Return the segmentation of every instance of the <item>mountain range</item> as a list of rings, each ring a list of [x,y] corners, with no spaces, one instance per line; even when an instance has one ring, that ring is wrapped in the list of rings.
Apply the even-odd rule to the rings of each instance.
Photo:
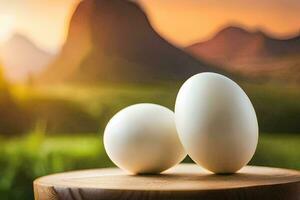
[[[254,31],[252,32],[242,28],[233,26],[229,26],[221,30],[213,37],[206,41],[197,43],[187,47],[185,50],[193,55],[208,62],[219,66],[225,70],[231,72],[238,73],[249,78],[259,78],[267,80],[272,79],[288,81],[286,80],[300,82],[300,34],[296,36],[286,39],[279,39],[271,37],[267,34],[261,31]]]
[[[30,40],[26,37],[20,34],[14,34],[11,38],[2,45],[0,49],[0,59],[4,69],[3,69],[5,77],[10,81],[15,82],[23,82],[30,78],[31,76],[35,76],[43,71],[47,67],[54,57],[55,56],[45,51],[38,47]]]
[[[119,0],[84,0],[79,3],[72,17],[69,26],[69,30],[67,38],[62,50],[57,58],[49,67],[40,79],[43,82],[100,82],[104,81],[121,82],[125,81],[136,82],[143,82],[167,80],[183,80],[196,73],[207,71],[214,71],[223,72],[213,66],[197,59],[183,50],[172,45],[155,32],[150,23],[145,13],[137,3],[131,1]]]
[[[79,4],[74,13],[69,24],[69,29],[66,41],[60,53],[38,80],[45,83],[62,82],[125,82],[142,82],[172,80],[183,80],[196,73],[208,71],[218,72],[233,77],[239,77],[256,80],[272,80],[300,82],[300,35],[286,39],[278,39],[270,36],[262,31],[249,31],[241,27],[229,26],[219,31],[209,40],[197,43],[182,49],[176,47],[161,37],[152,27],[145,13],[136,2],[123,0],[83,0]]]

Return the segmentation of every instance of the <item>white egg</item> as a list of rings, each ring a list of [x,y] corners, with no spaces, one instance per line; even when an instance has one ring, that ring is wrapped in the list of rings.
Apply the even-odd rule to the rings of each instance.
[[[189,156],[198,164],[206,169],[215,173],[232,173],[237,171],[249,162],[255,151],[258,140],[258,124],[255,111],[248,97],[242,89],[234,82],[228,78],[222,75],[214,73],[201,73],[191,77],[184,83],[179,91],[176,101],[175,110],[175,121],[179,136],[184,147]]]
[[[106,152],[110,158],[118,167],[134,174],[159,173],[173,166],[182,161],[186,154],[177,134],[173,112],[167,108],[156,104],[149,104],[143,103],[130,106],[120,111],[110,120],[105,129],[104,136],[104,144]]]

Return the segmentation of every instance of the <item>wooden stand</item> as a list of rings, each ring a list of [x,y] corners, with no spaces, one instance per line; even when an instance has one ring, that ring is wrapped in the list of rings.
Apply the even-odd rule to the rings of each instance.
[[[34,191],[36,200],[123,200],[161,200],[194,199],[217,200],[221,199],[236,200],[261,200],[300,200],[300,172],[298,171],[284,169],[252,166],[246,166],[236,174],[228,175],[215,175],[202,169],[198,166],[194,164],[181,164],[159,175],[148,175],[140,176],[128,175],[121,170],[116,168],[99,169],[70,172],[45,176],[34,181]]]

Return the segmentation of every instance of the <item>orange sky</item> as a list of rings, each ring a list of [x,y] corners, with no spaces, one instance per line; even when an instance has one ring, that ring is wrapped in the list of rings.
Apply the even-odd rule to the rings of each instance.
[[[300,33],[300,0],[225,0],[221,1],[217,0],[139,0],[148,12],[153,24],[161,34],[179,46],[183,46],[202,40],[206,39],[225,25],[230,24],[236,24],[244,26],[250,29],[255,29],[259,28],[275,36],[280,36],[280,37],[296,33]]]
[[[221,27],[230,23],[239,24],[254,29],[258,27],[276,36],[283,36],[292,34],[300,31],[300,0],[222,0],[224,1],[211,0],[139,0],[147,12],[153,25],[159,33],[175,44],[181,46],[185,46],[194,42],[205,39],[210,36]],[[53,51],[57,50],[65,40],[68,22],[76,5],[81,0],[0,0],[0,42],[5,40],[14,32],[20,32],[27,36],[43,48]]]

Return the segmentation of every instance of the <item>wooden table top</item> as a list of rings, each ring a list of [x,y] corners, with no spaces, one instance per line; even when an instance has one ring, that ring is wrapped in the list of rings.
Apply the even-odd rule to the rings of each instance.
[[[250,166],[246,166],[237,173],[230,175],[216,175],[206,171],[195,164],[181,164],[170,169],[159,175],[145,175],[141,176],[129,175],[117,168],[97,169],[69,172],[51,175],[39,178],[34,181],[35,200],[62,199],[98,199],[96,200],[109,199],[174,199],[300,199],[300,172],[295,170],[291,170],[276,168]]]

